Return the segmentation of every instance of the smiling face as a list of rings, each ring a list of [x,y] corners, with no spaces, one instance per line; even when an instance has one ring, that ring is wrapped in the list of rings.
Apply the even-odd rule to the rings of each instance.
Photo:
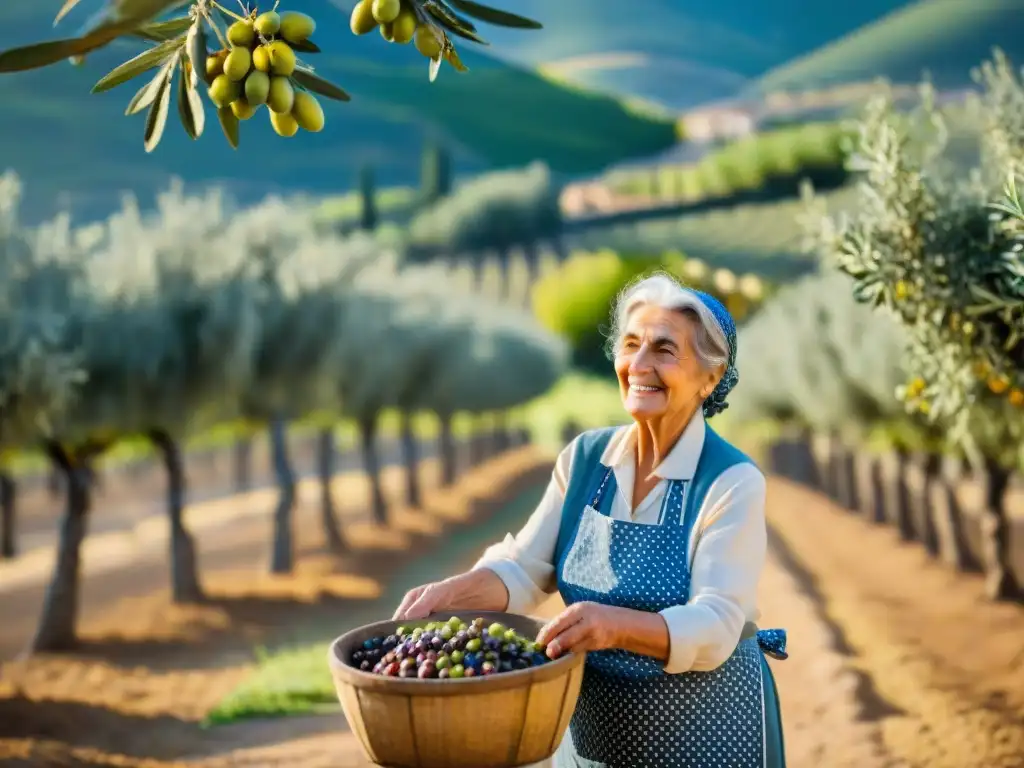
[[[677,417],[687,420],[713,389],[721,375],[721,371],[708,371],[703,368],[693,346],[693,341],[699,322],[692,314],[662,308],[655,305],[643,305],[632,311],[625,324],[615,359],[615,367],[624,408],[637,421]]]

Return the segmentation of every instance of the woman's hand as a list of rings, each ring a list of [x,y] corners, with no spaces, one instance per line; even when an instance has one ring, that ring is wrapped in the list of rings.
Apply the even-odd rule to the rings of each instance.
[[[620,631],[623,619],[621,608],[589,602],[580,602],[570,606],[542,628],[537,639],[538,643],[546,644],[548,657],[554,659],[568,651],[575,652],[595,651],[621,647]]]
[[[392,618],[397,621],[422,619],[436,612],[461,610],[504,611],[508,605],[508,590],[495,572],[485,568],[480,568],[441,581],[420,586],[408,591]]]
[[[667,624],[661,614],[589,602],[580,602],[570,606],[543,628],[536,639],[547,646],[547,655],[553,659],[568,651],[585,652],[612,649],[621,649],[651,657],[664,662],[670,657],[670,639]]]

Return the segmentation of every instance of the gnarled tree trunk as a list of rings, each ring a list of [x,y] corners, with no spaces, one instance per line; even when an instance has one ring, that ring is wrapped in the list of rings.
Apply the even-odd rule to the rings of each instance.
[[[199,577],[195,542],[184,522],[186,483],[183,460],[180,445],[165,430],[155,429],[149,432],[149,438],[159,453],[167,475],[167,510],[170,532],[170,555],[172,600],[176,603],[199,603],[204,597]]]
[[[403,411],[401,415],[400,430],[400,444],[406,479],[406,504],[412,508],[421,508],[422,501],[419,477],[419,457],[418,444],[414,430],[413,417],[411,413]]]
[[[364,468],[371,486],[371,512],[374,522],[380,525],[387,525],[387,505],[383,490],[381,476],[381,470],[376,441],[377,433],[377,417],[362,418],[358,421]]]
[[[74,456],[57,443],[51,442],[45,446],[49,458],[63,475],[66,492],[66,505],[60,528],[56,561],[45,596],[38,626],[29,648],[31,652],[68,650],[77,642],[76,628],[78,615],[81,562],[81,546],[87,533],[87,523],[91,499],[91,478],[88,469],[89,455]]]
[[[287,442],[287,420],[280,414],[271,419],[270,428],[271,460],[279,490],[279,494],[273,521],[273,539],[271,563],[271,572],[277,574],[291,573],[294,565],[293,515],[296,493],[295,487],[296,479],[290,460]]]
[[[17,555],[16,536],[16,483],[8,473],[0,473],[0,558],[7,559],[12,559]]]
[[[456,448],[452,432],[452,420],[450,415],[440,415],[439,449],[442,473],[442,486],[450,486],[455,482],[457,471],[457,457]]]
[[[1011,473],[1006,467],[993,460],[985,458],[985,505],[982,511],[981,527],[982,539],[982,555],[986,593],[992,599],[1006,599],[1018,596],[1018,587],[1011,568],[1010,535],[1010,526],[1005,504]]]
[[[320,430],[318,437],[317,452],[317,466],[321,492],[321,519],[326,545],[331,552],[341,553],[347,550],[347,546],[341,533],[333,500],[332,483],[336,467],[336,446],[333,428],[328,427]]]

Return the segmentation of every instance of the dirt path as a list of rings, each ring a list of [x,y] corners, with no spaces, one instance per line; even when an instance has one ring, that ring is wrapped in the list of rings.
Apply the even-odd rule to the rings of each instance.
[[[794,577],[829,631],[830,642],[848,670],[859,721],[870,725],[885,750],[897,764],[923,768],[1019,768],[1024,765],[1024,605],[991,603],[984,599],[980,577],[957,574],[929,559],[920,546],[900,542],[892,529],[873,526],[792,483],[774,479],[771,489],[770,516],[773,549]],[[784,703],[793,696],[781,670],[800,658],[802,637],[793,634],[793,659],[777,666]]]
[[[1024,763],[1024,608],[1017,605],[992,605],[983,599],[979,580],[952,573],[929,560],[918,547],[901,544],[890,530],[873,527],[800,487],[774,478],[770,484],[769,509],[771,552],[762,583],[761,626],[788,629],[790,660],[772,663],[781,691],[789,768],[1020,768]],[[69,711],[80,737],[71,752],[37,732],[34,741],[12,739],[9,727],[0,726],[0,756],[6,748],[10,766],[107,766],[215,768],[356,768],[369,767],[340,715],[245,723],[212,730],[199,740],[190,719],[144,703],[148,670],[139,672],[133,725],[143,734],[139,742],[122,743],[118,762],[89,734],[110,726],[111,711],[92,707]],[[245,671],[241,665],[218,672],[225,687]],[[189,674],[209,688],[211,677],[198,671],[169,670],[166,674]],[[101,683],[96,665],[79,660],[80,675],[91,674]],[[472,560],[464,555],[445,564],[454,571]],[[314,603],[281,616],[324,610]],[[555,599],[541,613],[549,614],[560,607]],[[0,723],[11,717],[0,702]],[[160,753],[160,762],[139,759]],[[126,716],[123,693],[118,717]]]

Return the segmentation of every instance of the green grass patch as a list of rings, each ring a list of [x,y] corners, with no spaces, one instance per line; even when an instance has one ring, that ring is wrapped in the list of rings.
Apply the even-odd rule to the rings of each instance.
[[[447,577],[458,570],[469,567],[486,547],[523,524],[539,502],[544,490],[543,484],[521,493],[485,521],[475,525],[456,529],[447,534],[440,548],[398,568],[378,599],[361,603],[354,603],[352,609],[338,613],[338,621],[330,626],[312,626],[299,629],[295,638],[272,650],[259,649],[256,654],[256,667],[253,673],[210,712],[204,722],[207,727],[250,719],[305,714],[339,709],[327,661],[328,647],[335,637],[360,626],[389,618],[407,590],[415,586]]]

